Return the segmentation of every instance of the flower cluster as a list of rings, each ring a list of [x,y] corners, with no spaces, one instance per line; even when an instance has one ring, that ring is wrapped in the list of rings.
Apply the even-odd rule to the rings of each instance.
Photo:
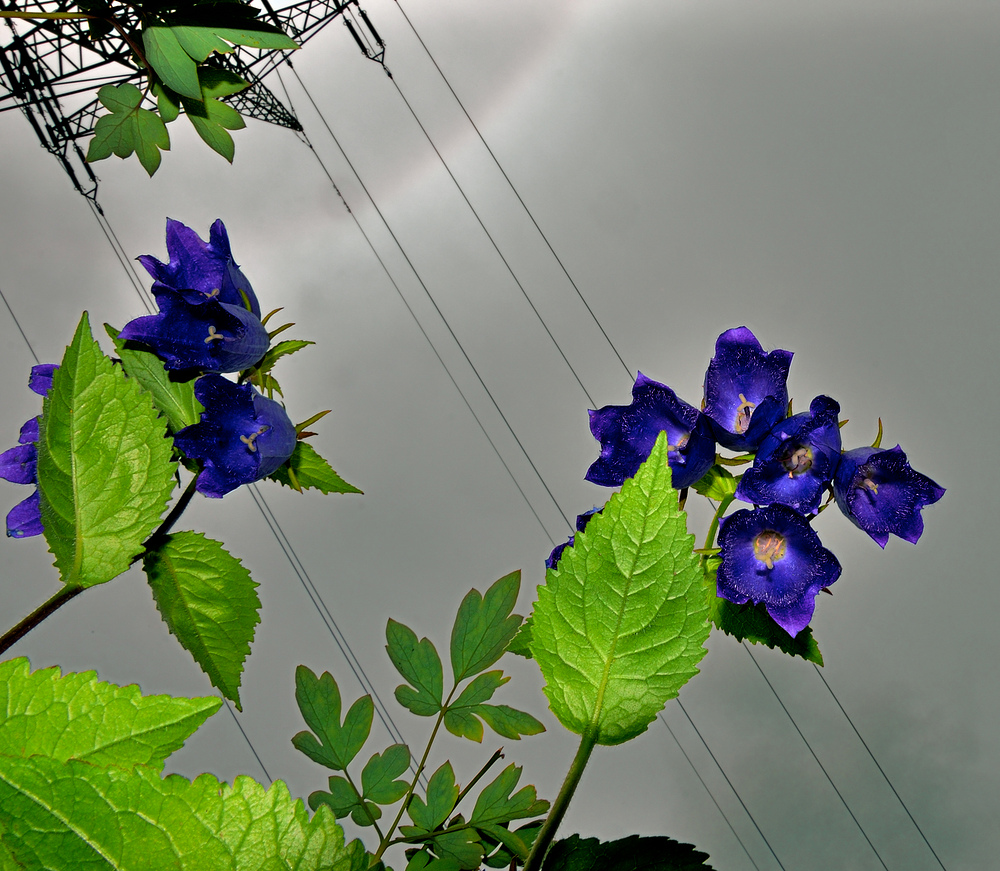
[[[175,378],[197,378],[193,392],[204,408],[199,422],[174,433],[174,446],[191,461],[201,461],[195,489],[207,496],[217,497],[271,474],[291,457],[299,434],[281,404],[261,394],[252,384],[227,380],[218,373],[245,373],[257,366],[267,352],[271,341],[254,290],[233,259],[227,232],[220,219],[212,225],[207,243],[182,223],[168,219],[166,234],[168,264],[146,254],[138,259],[155,280],[152,289],[159,313],[134,319],[119,333],[119,339],[157,355]],[[36,484],[38,417],[22,426],[18,445],[0,455],[0,476],[15,483]],[[6,532],[13,537],[29,537],[43,532],[38,490],[9,512]],[[55,365],[34,366],[29,384],[32,390],[44,396],[51,386]]]
[[[763,604],[773,620],[794,637],[812,620],[816,595],[837,580],[842,568],[834,555],[822,546],[810,522],[833,498],[844,514],[883,548],[891,533],[915,543],[924,529],[920,509],[941,499],[945,489],[910,467],[901,447],[881,451],[877,445],[842,451],[838,403],[826,395],[814,398],[807,412],[791,415],[786,383],[792,354],[781,349],[766,353],[752,332],[744,326],[720,334],[704,380],[704,396],[700,411],[677,397],[673,390],[638,373],[629,406],[608,406],[590,412],[590,429],[601,445],[600,455],[587,472],[586,479],[604,486],[619,486],[636,472],[662,431],[668,435],[668,463],[676,489],[692,487],[718,462],[717,446],[749,454],[729,463],[752,460],[752,466],[739,478],[734,497],[754,506],[719,519],[717,595],[736,604]],[[732,499],[720,505],[720,515]]]

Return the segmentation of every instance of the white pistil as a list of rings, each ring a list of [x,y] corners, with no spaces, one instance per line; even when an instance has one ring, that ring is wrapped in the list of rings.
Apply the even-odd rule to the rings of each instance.
[[[747,400],[743,393],[739,393],[740,404],[738,407],[734,427],[736,434],[744,434],[749,428],[751,418],[756,405]]]
[[[257,437],[267,431],[270,427],[264,425],[255,432],[248,436],[242,435],[240,436],[240,440],[247,445],[249,452],[256,452],[257,449],[255,443]]]
[[[210,325],[208,329],[208,336],[204,339],[204,343],[208,345],[213,341],[217,340],[221,341],[225,341],[226,337],[216,331],[216,327],[214,325]]]

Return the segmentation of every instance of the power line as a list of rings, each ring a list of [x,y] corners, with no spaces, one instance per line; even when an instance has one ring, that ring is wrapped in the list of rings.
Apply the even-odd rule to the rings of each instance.
[[[399,0],[395,0],[397,7],[416,38],[432,63],[498,169],[568,281],[612,350],[632,381],[635,377],[625,362],[622,356],[595,314],[566,267],[516,188],[446,76],[403,8]]]
[[[790,721],[834,791],[884,869],[888,870],[879,853],[838,788],[792,716],[767,677],[745,641],[741,643],[748,654],[782,709]]]
[[[0,296],[10,315],[14,323],[25,342],[36,364],[40,363],[39,359],[32,345],[20,324],[1,288],[0,291]]]

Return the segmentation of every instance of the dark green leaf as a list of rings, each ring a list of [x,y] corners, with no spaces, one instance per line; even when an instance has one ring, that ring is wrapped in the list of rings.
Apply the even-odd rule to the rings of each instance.
[[[278,468],[268,479],[277,481],[285,486],[294,487],[290,473],[294,474],[296,482],[304,489],[315,488],[326,494],[333,493],[362,493],[362,491],[344,481],[310,445],[303,441],[298,441],[292,456],[287,463]]]
[[[519,780],[522,769],[512,763],[492,782],[481,791],[470,819],[472,825],[505,823],[517,819],[535,817],[545,813],[549,807],[548,801],[537,799],[535,787],[528,785],[511,795]]]
[[[101,116],[95,125],[94,136],[88,147],[87,160],[92,162],[107,158],[113,153],[123,159],[135,152],[149,175],[154,174],[160,163],[160,150],[170,150],[169,134],[162,119],[151,111],[140,108],[142,93],[133,85],[125,83],[119,86],[105,85],[99,90],[98,96],[102,104],[111,111],[110,115]]]
[[[380,754],[374,754],[362,770],[362,789],[364,798],[379,804],[391,804],[402,798],[410,786],[404,781],[396,779],[406,771],[410,764],[410,755],[408,747],[403,744],[394,744]]]
[[[155,82],[152,87],[152,91],[157,101],[157,108],[162,119],[165,123],[169,123],[176,119],[180,111],[180,97],[159,82]]]
[[[495,851],[488,854],[484,862],[487,867],[494,868],[510,868],[512,861],[516,856],[520,864],[524,864],[527,854],[538,835],[544,820],[535,820],[517,828],[513,831],[508,830],[504,827],[493,824],[488,824],[479,829],[483,836],[484,841],[493,840],[497,841],[499,845]],[[506,836],[499,836],[502,831],[508,831]]]
[[[642,837],[635,835],[611,842],[603,843],[593,838],[581,839],[577,834],[553,844],[543,863],[543,871],[711,871],[711,867],[705,863],[709,855],[698,851],[692,845],[679,843],[667,837]]]
[[[812,631],[808,626],[793,637],[770,617],[763,604],[754,605],[750,604],[737,605],[717,596],[713,606],[712,621],[716,627],[740,641],[746,640],[754,644],[764,644],[772,649],[776,648],[789,655],[799,656],[822,667],[823,658]]]
[[[315,791],[308,796],[308,804],[313,810],[317,810],[324,805],[330,808],[336,818],[340,819],[352,814],[356,809],[364,807],[354,788],[345,778],[338,776],[331,776],[328,781],[329,792]]]
[[[467,708],[454,709],[449,707],[445,713],[443,722],[447,730],[458,737],[463,737],[478,743],[482,741],[483,735],[483,726],[481,721]]]
[[[414,632],[402,624],[390,618],[386,631],[387,642],[386,649],[393,664],[412,687],[401,686],[396,689],[396,699],[418,716],[429,716],[438,713],[443,707],[443,671],[440,659],[432,643],[426,637],[418,641]]]
[[[200,101],[202,96],[195,60],[187,53],[178,40],[173,28],[160,26],[152,26],[143,30],[142,37],[146,58],[158,78],[168,87],[181,96]]]
[[[415,793],[406,808],[414,823],[426,832],[430,832],[443,825],[454,808],[458,798],[459,791],[450,762],[445,761],[434,773],[428,782],[426,803]]]
[[[302,731],[291,739],[294,746],[316,762],[332,769],[344,771],[360,750],[369,736],[373,718],[374,706],[370,696],[363,696],[354,703],[341,724],[341,697],[335,679],[327,672],[318,678],[303,664],[296,669],[296,700],[305,721],[315,735]]]
[[[493,705],[481,704],[473,708],[473,712],[482,718],[495,732],[503,737],[513,740],[519,740],[522,735],[535,735],[545,731],[544,725],[530,714],[505,705]]]
[[[117,339],[118,330],[105,323],[105,330],[112,339],[125,372],[151,394],[155,406],[164,416],[170,429],[174,432],[199,422],[203,407],[194,395],[194,381],[174,381],[165,369],[162,361],[153,353],[126,347],[126,343]]]
[[[316,343],[311,341],[301,340],[285,340],[277,343],[269,349],[260,362],[255,368],[256,371],[266,372],[270,370],[281,357],[286,356]]]
[[[520,571],[515,571],[501,578],[492,585],[482,597],[477,590],[470,591],[462,601],[454,624],[451,641],[451,660],[456,683],[489,667],[501,657],[520,626],[523,618],[511,613],[516,602],[520,581]]]
[[[442,860],[453,860],[459,868],[468,871],[479,868],[484,852],[483,847],[475,831],[470,829],[464,829],[456,831],[448,832],[433,839],[433,848]],[[431,871],[432,865],[426,871]]]
[[[455,708],[470,707],[489,700],[499,688],[510,680],[510,676],[505,676],[501,670],[494,670],[479,675],[469,683],[459,696],[448,708]]]
[[[84,313],[43,405],[38,446],[37,475],[45,537],[64,583],[89,587],[107,581],[126,571],[159,521],[176,483],[170,445],[163,421],[154,408],[149,394],[104,355],[91,335],[88,317]]]
[[[239,689],[244,664],[259,621],[260,601],[256,593],[257,585],[241,562],[226,551],[220,543],[193,532],[171,533],[144,557],[143,565],[158,608],[169,630],[191,654],[216,687],[240,709]]]
[[[698,481],[693,484],[692,488],[698,493],[713,501],[720,502],[735,493],[738,481],[727,469],[719,465],[715,465]]]

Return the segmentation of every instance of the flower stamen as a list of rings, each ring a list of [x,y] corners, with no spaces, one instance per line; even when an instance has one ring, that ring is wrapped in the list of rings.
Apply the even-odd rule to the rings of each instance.
[[[809,470],[813,464],[813,457],[812,452],[808,446],[800,446],[791,450],[787,451],[782,460],[783,467],[788,470],[788,476],[790,479]]]
[[[240,436],[240,440],[247,445],[248,450],[255,453],[257,449],[254,443],[256,438],[270,429],[270,426],[264,425],[255,432],[248,436],[242,435]]]
[[[743,434],[748,430],[753,412],[757,405],[748,401],[743,393],[739,393],[740,405],[738,406],[734,426],[734,431],[738,434]]]
[[[781,560],[785,555],[787,542],[785,538],[778,532],[771,530],[764,530],[755,537],[753,543],[754,555],[757,560],[764,563],[767,569],[773,569],[775,562]]]
[[[225,341],[227,337],[218,333],[214,325],[210,325],[208,329],[209,330],[208,335],[204,340],[204,344],[211,344],[211,342],[216,340]]]

